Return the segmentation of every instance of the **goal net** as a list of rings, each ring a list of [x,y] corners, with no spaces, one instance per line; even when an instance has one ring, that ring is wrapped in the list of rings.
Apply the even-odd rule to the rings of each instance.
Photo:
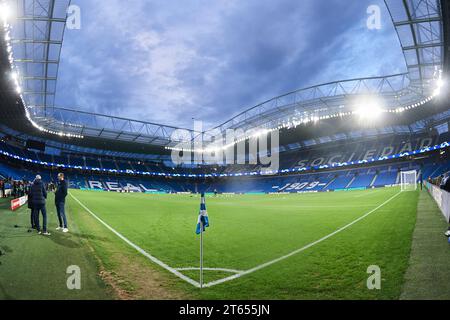
[[[400,172],[401,178],[400,176],[401,191],[413,191],[417,190],[417,171],[413,170],[414,171],[402,171]]]

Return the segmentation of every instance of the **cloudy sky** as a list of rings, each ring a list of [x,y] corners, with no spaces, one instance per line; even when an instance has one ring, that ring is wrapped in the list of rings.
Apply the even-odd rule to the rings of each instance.
[[[391,74],[404,71],[405,67],[399,43],[389,15],[382,0],[124,0],[73,0],[81,9],[81,30],[66,30],[55,105],[191,128],[193,118],[204,121],[206,127],[222,123],[241,111],[275,96],[310,85],[350,78]],[[366,27],[368,5],[380,5],[382,29],[370,30]]]

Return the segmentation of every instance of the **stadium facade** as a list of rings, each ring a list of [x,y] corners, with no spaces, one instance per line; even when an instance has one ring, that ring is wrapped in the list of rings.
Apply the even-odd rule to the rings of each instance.
[[[432,0],[386,1],[405,59],[406,73],[331,82],[298,90],[272,99],[246,110],[214,128],[206,130],[197,130],[79,111],[66,106],[55,106],[56,82],[70,0],[2,1],[16,13],[4,19],[0,32],[0,68],[2,72],[0,87],[0,175],[29,180],[38,172],[47,180],[55,180],[56,172],[63,171],[69,174],[71,187],[119,191],[126,190],[144,192],[190,192],[209,191],[251,193],[310,192],[331,191],[390,186],[400,183],[400,171],[415,169],[425,179],[438,176],[450,168],[448,156],[450,113],[445,81],[449,72],[450,4],[446,1]],[[197,152],[202,154],[230,129],[238,133],[230,148],[236,149],[239,143],[247,145],[252,136],[261,132],[279,131],[279,169],[263,175],[261,165],[255,164],[247,157],[247,163],[234,165],[210,164],[203,161],[177,166],[171,160],[172,153],[192,152],[192,160]],[[198,151],[195,143],[200,137],[203,143]],[[367,114],[382,121],[368,121]],[[221,149],[213,149],[213,153],[225,151]]]

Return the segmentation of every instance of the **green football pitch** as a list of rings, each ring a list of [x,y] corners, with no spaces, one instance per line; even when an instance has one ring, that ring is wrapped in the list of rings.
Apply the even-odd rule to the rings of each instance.
[[[210,223],[204,235],[204,289],[199,289],[199,256],[200,238],[195,232],[200,200],[198,196],[180,195],[121,194],[117,193],[71,190],[68,199],[67,209],[71,232],[66,235],[55,231],[56,219],[51,197],[48,202],[50,238],[26,232],[29,216],[26,207],[14,213],[7,210],[5,201],[0,208],[0,247],[5,254],[0,257],[0,298],[14,299],[33,298],[91,299],[134,298],[157,299],[164,298],[221,299],[399,299],[408,263],[416,217],[418,192],[401,192],[397,187],[362,191],[299,194],[208,196],[206,200]],[[66,268],[70,265],[78,265],[82,273],[82,290],[69,291],[66,287]],[[368,266],[379,265],[381,272],[381,290],[367,289]]]

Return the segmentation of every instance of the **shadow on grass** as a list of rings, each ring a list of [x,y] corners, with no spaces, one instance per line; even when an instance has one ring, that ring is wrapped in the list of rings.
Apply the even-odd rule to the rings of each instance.
[[[6,239],[13,238],[30,237],[34,235],[32,234],[36,234],[36,231],[29,232],[30,228],[28,227],[21,226],[17,225],[13,225],[9,223],[0,223],[0,238]]]
[[[0,202],[0,210],[10,210],[11,206],[10,208],[10,200],[4,200]]]
[[[76,241],[76,239],[87,240],[92,240],[105,242],[108,239],[105,237],[99,237],[94,235],[68,232],[70,233],[55,232],[50,231],[52,235],[48,237],[57,244],[63,246],[70,248],[78,248],[82,247],[82,245],[81,241]]]
[[[0,257],[6,253],[12,253],[13,251],[11,247],[4,245],[0,245],[0,250],[2,251],[2,255],[1,253]]]
[[[49,239],[54,242],[58,245],[63,246],[69,248],[79,248],[83,245],[77,241],[72,240],[72,239],[64,234],[54,232],[49,236],[48,237]]]
[[[16,299],[8,294],[3,286],[1,282],[0,283],[0,299],[3,300],[16,300]],[[0,267],[1,269],[1,264]]]
[[[98,241],[107,242],[108,240],[108,238],[106,237],[101,237],[90,234],[72,233],[71,234],[79,238],[87,240],[94,240]]]

